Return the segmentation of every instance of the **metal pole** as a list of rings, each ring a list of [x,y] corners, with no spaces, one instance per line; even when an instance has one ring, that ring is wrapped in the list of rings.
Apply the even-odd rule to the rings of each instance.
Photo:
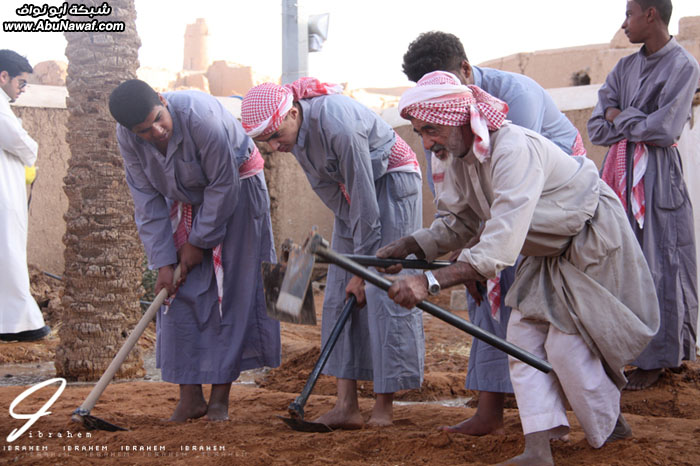
[[[505,340],[498,337],[463,319],[427,301],[422,301],[415,306],[420,309],[469,334],[485,342],[543,372],[548,373],[552,370],[552,366],[546,361]],[[359,265],[321,244],[311,247],[312,252],[349,272],[386,291],[393,284],[389,280]]]
[[[307,17],[303,9],[302,0],[282,0],[282,84],[288,84],[300,78],[308,75],[308,32]]]

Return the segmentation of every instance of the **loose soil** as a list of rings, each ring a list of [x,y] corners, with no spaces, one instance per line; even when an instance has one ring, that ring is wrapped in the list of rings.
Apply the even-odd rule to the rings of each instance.
[[[322,434],[293,432],[275,416],[285,416],[288,404],[299,394],[319,354],[319,327],[282,324],[283,362],[280,368],[245,373],[245,383],[233,384],[230,400],[230,422],[209,422],[201,419],[179,424],[166,422],[178,399],[178,386],[162,382],[150,371],[149,380],[112,382],[98,401],[91,414],[129,429],[123,432],[88,431],[81,425],[71,421],[71,412],[82,403],[92,388],[92,384],[69,384],[49,410],[15,441],[9,443],[5,438],[27,421],[10,417],[10,404],[31,385],[54,377],[49,368],[58,342],[55,330],[60,324],[60,286],[35,271],[32,275],[33,291],[54,331],[46,340],[32,343],[0,343],[0,464],[33,465],[77,465],[102,464],[173,465],[197,464],[240,465],[417,465],[494,464],[521,453],[524,443],[514,398],[507,399],[504,436],[471,437],[437,431],[438,426],[455,423],[474,414],[476,393],[463,389],[471,337],[429,315],[424,316],[426,343],[425,381],[421,389],[397,393],[394,426]],[[654,388],[638,392],[622,392],[622,408],[635,436],[594,450],[587,443],[576,417],[569,411],[572,430],[569,441],[553,443],[554,461],[561,465],[700,465],[700,363],[686,363],[676,372],[666,372]],[[313,419],[334,404],[334,380],[322,375],[306,407],[306,419]],[[19,414],[38,411],[58,389],[58,382],[30,395],[13,410]],[[361,409],[367,418],[373,403],[371,382],[361,383]],[[151,360],[154,333],[151,327],[140,341],[142,352]],[[444,291],[435,302],[449,309],[449,291]],[[317,310],[322,300],[321,294],[316,296]]]

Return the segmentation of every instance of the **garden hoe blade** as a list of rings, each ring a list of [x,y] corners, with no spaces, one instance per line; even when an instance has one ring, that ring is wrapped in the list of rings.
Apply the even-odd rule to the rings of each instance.
[[[326,433],[331,432],[334,430],[326,424],[306,421],[301,418],[297,417],[290,412],[290,417],[276,416],[283,421],[292,429],[296,431],[306,432],[321,433]]]
[[[100,430],[113,432],[118,431],[127,431],[128,429],[121,427],[87,413],[87,411],[83,412],[79,409],[76,409],[72,415],[72,421],[80,423],[87,429],[90,430]]]
[[[315,326],[317,322],[313,294],[310,282],[305,294],[301,312],[297,318],[291,316],[287,313],[278,311],[276,306],[279,296],[284,276],[287,269],[287,264],[283,263],[276,263],[262,262],[262,273],[267,315],[272,318],[277,320],[283,322]]]
[[[289,254],[289,258],[277,301],[275,307],[275,313],[287,315],[291,322],[299,323],[306,320],[310,320],[312,317],[309,315],[311,310],[303,306],[311,280],[315,261],[315,256],[309,249],[311,246],[310,240],[321,236],[316,233],[316,228],[314,227],[309,237],[305,242],[303,246],[293,245]],[[312,318],[315,320],[315,311]]]

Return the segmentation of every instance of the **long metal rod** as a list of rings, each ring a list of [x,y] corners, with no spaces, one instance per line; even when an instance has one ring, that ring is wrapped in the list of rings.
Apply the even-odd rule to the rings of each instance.
[[[360,265],[367,267],[378,267],[387,268],[394,265],[402,265],[403,268],[410,269],[417,269],[432,270],[451,265],[452,263],[448,261],[437,261],[429,262],[424,260],[412,259],[393,259],[377,258],[376,256],[348,254],[343,256]],[[332,262],[323,258],[319,258],[316,263],[332,263]]]
[[[552,366],[547,362],[509,342],[498,337],[428,301],[421,301],[416,307],[473,336],[495,347],[543,372],[548,373],[552,370]],[[361,266],[355,262],[343,256],[320,244],[316,244],[312,249],[315,254],[344,269],[362,278],[368,282],[386,291],[391,287],[392,282],[373,272]]]
[[[336,322],[315,366],[310,374],[304,387],[300,395],[290,404],[288,409],[290,413],[298,415],[303,419],[304,415],[303,409],[335,345],[346,323],[356,304],[356,297],[352,294],[347,300],[340,316]]]

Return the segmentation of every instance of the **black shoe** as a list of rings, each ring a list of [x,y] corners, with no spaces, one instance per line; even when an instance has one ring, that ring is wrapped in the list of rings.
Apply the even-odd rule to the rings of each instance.
[[[38,329],[25,331],[14,333],[8,333],[0,334],[0,341],[4,341],[8,342],[13,341],[25,342],[41,340],[42,339],[49,334],[51,330],[49,326],[45,325],[44,327]]]

